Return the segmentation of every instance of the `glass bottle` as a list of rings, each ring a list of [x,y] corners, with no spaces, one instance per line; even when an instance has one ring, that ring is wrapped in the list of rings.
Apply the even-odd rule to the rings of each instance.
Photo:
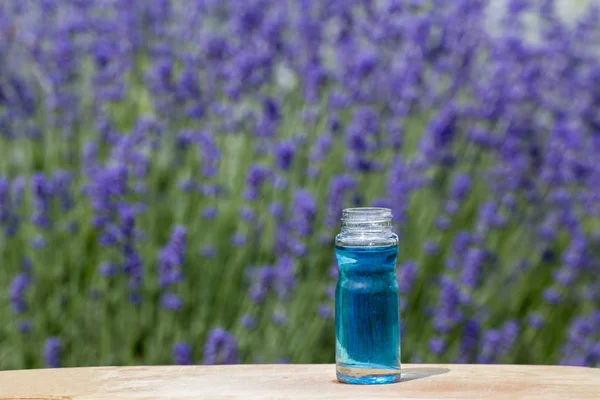
[[[392,230],[391,224],[392,214],[390,208],[368,208],[351,208],[343,210],[341,231],[336,237],[335,250],[339,271],[335,302],[336,348],[336,372],[338,380],[345,383],[366,384],[390,383],[400,381],[400,329],[399,294],[395,271],[398,251],[398,237]]]

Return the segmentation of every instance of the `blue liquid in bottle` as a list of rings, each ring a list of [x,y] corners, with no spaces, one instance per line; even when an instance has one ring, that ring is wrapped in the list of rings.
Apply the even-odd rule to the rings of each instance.
[[[395,272],[398,249],[397,244],[384,246],[368,247],[349,247],[337,245],[335,249],[339,270],[339,276],[336,292],[335,316],[336,320],[336,369],[338,380],[345,383],[364,384],[390,383],[400,381],[400,329],[399,296]]]

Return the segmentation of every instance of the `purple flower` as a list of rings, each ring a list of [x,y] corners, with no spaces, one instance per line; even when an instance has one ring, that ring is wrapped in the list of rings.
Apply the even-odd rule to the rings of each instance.
[[[0,223],[5,223],[8,219],[10,207],[9,188],[9,180],[3,177],[0,177]]]
[[[26,334],[31,332],[33,328],[33,323],[29,320],[21,320],[17,322],[17,328],[20,333]]]
[[[200,85],[198,77],[198,71],[192,67],[188,66],[183,69],[180,73],[176,91],[179,98],[182,99],[198,100],[200,96]]]
[[[325,159],[325,158],[330,151],[333,143],[333,138],[329,135],[325,134],[320,136],[316,139],[310,154],[311,161],[315,162],[319,162]]]
[[[158,262],[159,284],[162,289],[182,281],[183,279],[183,273],[181,269],[185,261],[185,257],[187,230],[181,226],[174,226],[169,242],[159,253]]]
[[[202,151],[202,159],[203,165],[202,172],[205,177],[213,177],[217,174],[218,170],[218,164],[221,158],[221,153],[216,143],[215,144],[214,136],[209,133],[198,133],[195,138],[197,140]]]
[[[440,216],[436,218],[435,224],[437,228],[441,231],[446,231],[450,228],[451,224],[451,220],[444,216]]]
[[[176,311],[180,310],[183,306],[183,301],[178,295],[171,293],[166,293],[161,296],[160,301],[160,305],[163,309],[171,311]]]
[[[467,251],[470,244],[474,243],[475,237],[469,232],[465,231],[461,231],[456,234],[454,239],[453,246],[454,251],[457,255],[461,256]]]
[[[586,238],[585,238],[580,235],[577,235],[572,238],[570,243],[567,249],[563,254],[562,259],[563,263],[572,271],[576,271],[581,269],[585,267],[589,260],[589,257],[587,247],[588,246]]]
[[[464,259],[463,266],[463,272],[461,278],[462,283],[471,289],[477,287],[481,278],[483,265],[486,255],[484,251],[480,249],[474,248],[470,248],[467,252]]]
[[[575,281],[576,277],[576,273],[571,269],[565,268],[564,267],[560,269],[553,271],[553,276],[555,281],[559,284],[564,287],[568,287],[572,285]]]
[[[98,268],[99,271],[102,276],[106,278],[111,278],[117,275],[118,274],[118,270],[117,266],[111,263],[102,263]]]
[[[248,329],[252,329],[256,327],[257,324],[255,318],[251,317],[251,316],[246,314],[242,316],[241,321],[242,326],[243,326]]]
[[[51,183],[47,181],[44,175],[40,173],[35,173],[31,179],[31,186],[34,211],[33,210],[32,222],[37,225],[43,228],[48,228],[50,225],[49,211],[52,192],[51,193],[52,188]]]
[[[557,305],[560,303],[562,296],[560,292],[556,289],[551,287],[544,290],[543,295],[544,300],[549,304],[552,305]]]
[[[444,207],[444,211],[450,215],[455,215],[459,212],[460,206],[458,202],[453,200],[448,200],[450,201],[447,201]]]
[[[334,315],[331,305],[322,303],[324,304],[319,304],[318,312],[319,316],[324,319],[329,320],[327,319],[332,319]]]
[[[326,218],[328,226],[332,227],[337,225],[344,205],[344,201],[346,193],[352,190],[356,187],[356,182],[352,177],[344,175],[340,175],[333,178],[330,185],[327,209],[327,216]]]
[[[479,212],[479,219],[477,229],[477,233],[486,233],[489,227],[500,227],[505,226],[506,220],[499,212],[496,204],[492,201],[488,201],[481,206]]]
[[[452,199],[460,201],[464,200],[470,189],[472,184],[469,176],[461,173],[456,176],[453,181],[450,193]]]
[[[295,286],[296,282],[295,265],[295,261],[291,256],[284,255],[278,259],[277,263],[275,267],[276,279],[276,289],[280,298],[283,299],[288,299],[290,296],[292,290]]]
[[[336,288],[337,287],[333,284],[326,286],[325,292],[326,296],[330,299],[333,299],[335,296]]]
[[[231,238],[231,243],[237,248],[245,246],[247,242],[247,236],[242,233],[238,232],[234,234],[233,234]]]
[[[164,58],[157,61],[153,66],[151,71],[148,75],[147,79],[148,87],[156,94],[172,92],[174,88],[173,75],[173,68],[171,60]]]
[[[284,205],[278,202],[274,202],[269,204],[268,209],[270,214],[276,219],[280,219],[283,217],[285,210]]]
[[[432,256],[433,256],[439,253],[439,249],[440,251],[439,244],[437,243],[429,240],[424,243],[423,248],[423,249],[427,255]]]
[[[43,356],[46,368],[59,368],[61,365],[60,358],[61,354],[61,342],[58,338],[54,337],[49,337],[45,342],[43,352]]]
[[[270,266],[265,266],[257,269],[253,272],[253,276],[250,291],[250,297],[253,302],[259,304],[265,299],[269,291],[275,283],[277,279],[277,273],[276,269]]]
[[[202,257],[210,259],[215,258],[217,254],[217,250],[215,246],[209,244],[204,246],[199,250],[199,253]]]
[[[294,198],[292,220],[292,225],[297,233],[303,236],[307,236],[312,234],[314,221],[316,217],[317,209],[316,201],[310,192],[301,188],[295,193]]]
[[[274,324],[278,325],[282,325],[287,323],[288,319],[287,315],[283,312],[274,312],[272,315],[272,320]]]
[[[400,293],[405,294],[409,293],[415,281],[417,272],[417,264],[413,261],[407,261],[400,266],[398,270],[398,284]]]
[[[53,174],[51,181],[52,193],[57,196],[60,200],[63,211],[67,211],[73,207],[74,202],[71,195],[70,190],[70,186],[73,179],[72,174],[66,171],[58,171]]]
[[[192,358],[192,350],[191,346],[187,343],[183,342],[178,342],[173,347],[173,359],[176,365],[190,365],[193,363]]]
[[[461,320],[462,314],[458,308],[461,302],[461,295],[457,283],[451,278],[447,276],[442,276],[440,280],[441,289],[439,294],[438,303],[438,307],[435,311],[435,314],[433,320],[433,324],[436,330],[441,333],[447,333]]]
[[[204,364],[234,364],[239,362],[238,353],[238,345],[235,337],[222,328],[216,328],[210,331],[204,347]]]
[[[211,220],[216,218],[218,214],[218,208],[213,206],[208,206],[203,209],[202,214],[204,219]]]
[[[421,144],[421,149],[422,153],[429,161],[436,162],[443,160],[443,156],[454,140],[457,130],[457,122],[458,120],[456,111],[453,105],[449,105],[438,113],[429,124],[427,128]]]
[[[443,338],[435,337],[429,340],[429,348],[432,353],[436,355],[439,355],[443,353],[446,349],[446,344]]]
[[[255,211],[251,208],[247,206],[244,206],[240,211],[240,217],[244,220],[248,222],[252,222],[256,219],[256,215]]]
[[[139,255],[134,251],[128,251],[125,256],[125,260],[123,264],[123,270],[128,278],[128,284],[129,288],[133,290],[138,289],[141,285],[143,276],[142,261]]]
[[[478,346],[479,341],[480,337],[480,326],[478,321],[474,319],[470,319],[465,322],[462,331],[460,347],[460,353],[463,360],[466,360],[463,362],[474,362],[474,355]]]
[[[244,197],[248,200],[255,200],[258,198],[261,186],[266,180],[272,176],[271,171],[266,167],[257,164],[253,164],[250,168],[247,176],[246,183],[246,189],[244,193]]]
[[[289,141],[284,141],[276,145],[275,150],[275,156],[276,164],[280,169],[284,171],[288,171],[291,167],[294,160],[296,149],[294,143],[288,140]]]
[[[270,122],[276,122],[281,119],[281,115],[280,106],[277,100],[271,97],[268,97],[263,100],[263,113],[266,119]]]
[[[11,303],[13,314],[22,314],[27,310],[28,306],[25,298],[27,290],[31,284],[31,279],[27,273],[20,273],[14,277],[11,283],[9,290],[9,298]]]
[[[538,330],[542,328],[544,326],[545,322],[544,317],[540,314],[535,312],[531,312],[527,317],[527,322],[533,329]]]
[[[44,248],[46,244],[44,237],[38,236],[34,238],[33,238],[31,242],[33,248],[38,250]]]
[[[281,175],[277,174],[273,176],[273,188],[277,189],[277,190],[281,191],[287,188],[289,182],[287,178]]]

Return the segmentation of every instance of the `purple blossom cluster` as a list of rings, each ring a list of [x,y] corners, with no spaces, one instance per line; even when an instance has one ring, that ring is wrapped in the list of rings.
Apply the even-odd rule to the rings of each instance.
[[[0,286],[8,295],[0,305],[0,320],[9,321],[0,331],[10,344],[20,343],[22,334],[34,331],[46,336],[37,361],[7,360],[9,367],[59,366],[63,353],[95,348],[107,363],[194,363],[194,348],[204,345],[203,363],[230,363],[254,360],[331,361],[332,304],[337,276],[331,247],[344,206],[381,206],[391,208],[400,238],[399,286],[403,319],[403,355],[410,360],[462,362],[535,362],[599,366],[600,224],[600,168],[596,160],[600,147],[600,11],[592,6],[573,22],[565,21],[553,0],[511,1],[491,22],[489,2],[481,0],[284,1],[182,0],[33,1],[7,0],[0,4],[0,273]],[[77,342],[98,325],[103,328],[88,343]]]

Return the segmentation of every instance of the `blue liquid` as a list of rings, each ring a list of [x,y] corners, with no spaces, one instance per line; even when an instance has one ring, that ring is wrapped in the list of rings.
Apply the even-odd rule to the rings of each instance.
[[[397,245],[377,247],[348,247],[336,246],[336,256],[339,268],[339,278],[336,290],[335,316],[336,320],[336,369],[338,380],[348,383],[367,384],[397,382],[400,378],[400,330],[399,297],[395,271],[398,250]]]

